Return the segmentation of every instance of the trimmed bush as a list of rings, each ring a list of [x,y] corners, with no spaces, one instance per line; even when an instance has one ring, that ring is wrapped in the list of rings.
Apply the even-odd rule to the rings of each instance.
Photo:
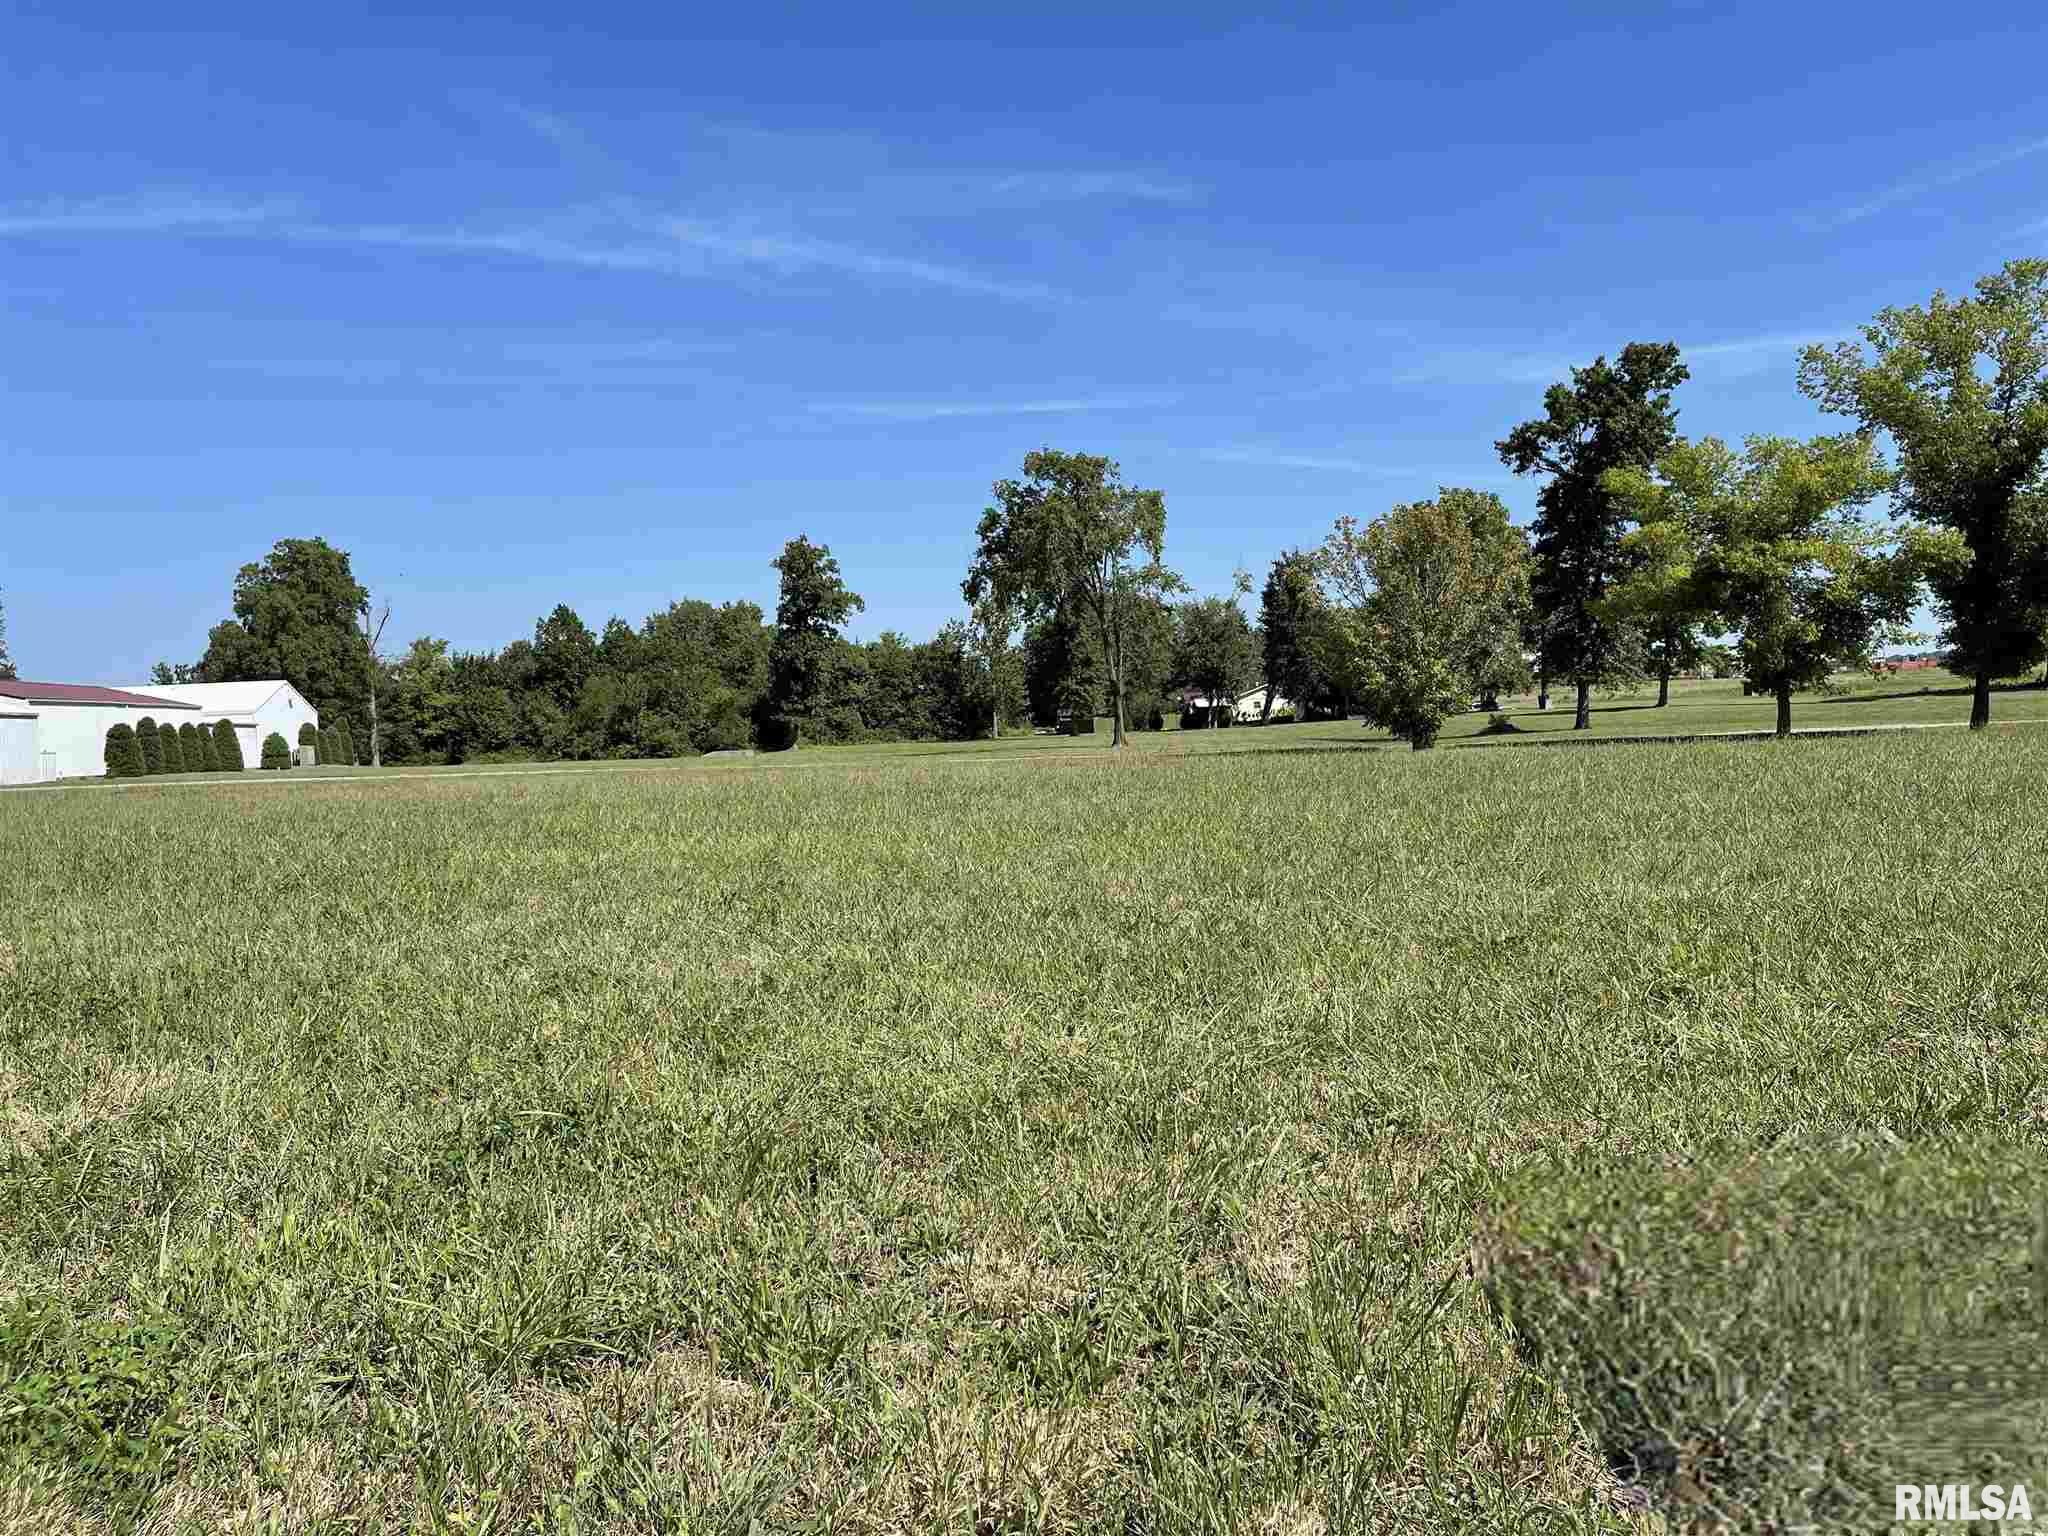
[[[114,778],[143,777],[147,772],[134,729],[124,722],[112,726],[107,735],[104,752],[104,759],[107,777]]]
[[[212,728],[215,762],[217,770],[240,772],[246,767],[235,730],[231,722],[223,718],[217,721]]]
[[[167,722],[157,732],[161,763],[161,771],[168,774],[178,774],[186,771],[181,739],[177,726]]]
[[[187,772],[212,771],[215,766],[211,734],[206,729],[191,722],[185,722],[178,727],[178,734]]]
[[[324,762],[327,758],[320,739],[320,733],[311,721],[301,723],[297,737],[299,749],[312,748],[316,754],[318,761]]]
[[[336,763],[353,767],[356,761],[352,733],[347,718],[343,717],[334,728],[337,747]]]
[[[325,764],[332,764],[338,756],[338,748],[332,726],[321,726],[317,733],[317,747],[320,763]]]
[[[291,766],[290,745],[281,733],[272,732],[264,740],[261,750],[260,767],[264,770],[289,770]]]
[[[157,722],[151,717],[143,717],[134,727],[134,734],[146,774],[159,774],[166,771]]]
[[[1643,1487],[1677,1531],[1885,1528],[1895,1482],[2035,1484],[2048,1478],[2048,1402],[2041,1365],[2048,1307],[2036,1294],[2039,1172],[2017,1148],[1921,1145],[1878,1155],[1833,1149],[1695,1162],[1687,1168],[1531,1169],[1482,1233],[1477,1258],[1488,1298],[1530,1364],[1558,1387],[1616,1474]]]

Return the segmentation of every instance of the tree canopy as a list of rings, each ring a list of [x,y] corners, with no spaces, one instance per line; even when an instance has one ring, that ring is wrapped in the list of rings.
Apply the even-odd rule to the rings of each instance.
[[[831,551],[801,535],[788,541],[772,565],[779,573],[780,585],[774,638],[769,651],[764,709],[774,738],[764,744],[793,745],[833,705],[846,706],[845,690],[832,686],[839,680],[840,626],[865,606],[863,599],[846,587]]]
[[[1533,527],[1532,600],[1547,619],[1541,633],[1547,674],[1573,681],[1578,693],[1575,729],[1590,729],[1590,687],[1633,676],[1641,642],[1602,607],[1609,590],[1626,572],[1622,513],[1603,478],[1611,469],[1649,467],[1677,436],[1672,391],[1690,376],[1674,343],[1631,343],[1611,365],[1603,355],[1546,391],[1543,416],[1522,423],[1494,446],[1503,462],[1518,474],[1545,474]]]
[[[1172,670],[1173,680],[1199,691],[1208,700],[1207,723],[1212,727],[1221,723],[1221,714],[1234,708],[1235,697],[1253,683],[1260,661],[1258,642],[1235,596],[1201,598],[1177,605]]]
[[[1363,527],[1350,517],[1341,517],[1319,555],[1320,568],[1340,606],[1338,620],[1366,717],[1420,750],[1434,745],[1443,723],[1520,663],[1519,643],[1528,597],[1527,545],[1497,495],[1448,487],[1433,501],[1401,505]]]
[[[1899,510],[1925,526],[1955,536],[1944,557],[1929,560],[1927,572],[1955,667],[1976,678],[1971,727],[1989,724],[1991,680],[2020,673],[2048,656],[2048,259],[2017,260],[1978,282],[1972,295],[1954,300],[1938,290],[1926,305],[1885,309],[1862,331],[1862,342],[1808,348],[1801,357],[1799,387],[1826,409],[1858,419],[1865,431],[1888,434],[1897,453],[1896,502]]]
[[[970,604],[990,599],[1030,619],[1055,612],[1086,618],[1095,631],[1113,707],[1112,747],[1120,747],[1125,739],[1130,652],[1144,619],[1144,606],[1187,588],[1179,576],[1164,565],[1165,503],[1163,493],[1124,485],[1116,462],[1104,457],[1046,449],[1026,455],[1021,479],[997,481],[992,490],[996,505],[986,508],[978,528],[978,548],[964,587]]]
[[[235,581],[232,618],[214,627],[197,669],[199,681],[208,683],[278,678],[288,680],[326,719],[367,718],[368,671],[356,618],[368,605],[367,591],[354,579],[348,554],[320,538],[280,540],[262,562],[243,565]]]
[[[1824,684],[1837,667],[1869,667],[1880,644],[1903,635],[1927,560],[1925,542],[1863,520],[1859,510],[1887,490],[1892,477],[1870,438],[1852,434],[1804,442],[1772,437],[1751,438],[1740,456],[1716,439],[1677,443],[1659,458],[1655,476],[1633,469],[1613,472],[1609,486],[1647,529],[1673,529],[1669,542],[1688,551],[1682,574],[1670,586],[1673,606],[1707,616],[1740,636],[1736,649],[1746,676],[1778,700],[1777,733],[1790,734],[1792,693]]]

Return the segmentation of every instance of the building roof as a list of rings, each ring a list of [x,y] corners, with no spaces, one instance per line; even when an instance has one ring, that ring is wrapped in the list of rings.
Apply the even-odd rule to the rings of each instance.
[[[167,699],[190,705],[211,714],[229,715],[254,713],[264,705],[280,690],[289,685],[281,679],[221,683],[148,685],[151,692]]]
[[[145,694],[110,687],[11,680],[0,680],[0,698],[11,698],[34,703],[184,708],[196,706],[161,695]]]

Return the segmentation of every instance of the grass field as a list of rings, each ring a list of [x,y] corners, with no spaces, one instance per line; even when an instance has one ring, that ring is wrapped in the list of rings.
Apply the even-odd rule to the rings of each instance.
[[[1585,1195],[1765,1156],[2039,1157],[2048,1127],[2048,732],[1947,733],[1598,751],[1264,752],[1264,739],[1358,743],[1357,724],[1145,737],[1123,758],[1044,740],[596,773],[0,796],[0,1529],[623,1531],[1626,1530],[1590,1410],[1519,1349],[1484,1290],[1484,1234],[1531,1189]],[[1768,719],[1769,704],[1701,689],[1656,720]],[[1940,707],[1942,701],[1801,702],[1799,720]],[[1998,715],[2044,714],[2039,695],[2004,694]]]
[[[1678,737],[1772,731],[1776,704],[1768,697],[1743,698],[1739,681],[1683,680],[1673,683],[1670,704],[1658,707],[1654,688],[1595,693],[1589,733],[1573,732],[1572,693],[1562,688],[1552,695],[1550,710],[1539,710],[1534,694],[1503,700],[1513,734],[1480,737],[1495,717],[1475,712],[1449,720],[1439,741],[1441,746],[1540,744],[1545,741]],[[653,772],[683,764],[695,771],[746,771],[827,768],[908,758],[1010,756],[1097,751],[1109,744],[1110,722],[1104,718],[1094,736],[1066,737],[1020,733],[992,741],[886,743],[738,759],[622,760],[597,762],[497,763],[375,769],[388,776],[622,772]],[[1862,675],[1843,675],[1829,694],[1805,693],[1795,698],[1794,730],[1813,732],[1967,724],[1970,710],[1969,683],[1944,671],[1917,671],[1881,680]],[[1404,743],[1354,720],[1181,731],[1173,721],[1164,732],[1131,734],[1133,750],[1174,753],[1406,747]],[[1994,726],[2048,723],[2048,688],[2006,685],[1994,693]],[[336,765],[263,775],[255,781],[269,787],[365,776],[371,769]],[[146,784],[250,783],[247,774],[179,776]],[[135,789],[136,781],[64,780],[62,787]]]

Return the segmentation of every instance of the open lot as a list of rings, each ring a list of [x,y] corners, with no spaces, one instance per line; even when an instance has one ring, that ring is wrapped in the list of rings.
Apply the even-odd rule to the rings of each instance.
[[[1508,1191],[1817,1151],[2039,1153],[2048,1116],[2048,734],[2025,731],[1579,752],[1243,752],[1275,742],[1356,744],[1357,723],[1150,737],[1120,760],[1069,741],[827,752],[652,771],[185,789],[0,798],[0,1229],[1,1527],[85,1533],[144,1517],[155,1529],[372,1530],[1593,1530],[1625,1528],[1585,1413],[1522,1356],[1481,1292],[1474,1245]],[[1801,700],[1800,722],[1963,716],[1968,700],[1905,695],[1851,706]],[[1725,730],[1771,706],[1704,688],[1651,718]],[[1999,717],[2048,711],[2015,692]]]

